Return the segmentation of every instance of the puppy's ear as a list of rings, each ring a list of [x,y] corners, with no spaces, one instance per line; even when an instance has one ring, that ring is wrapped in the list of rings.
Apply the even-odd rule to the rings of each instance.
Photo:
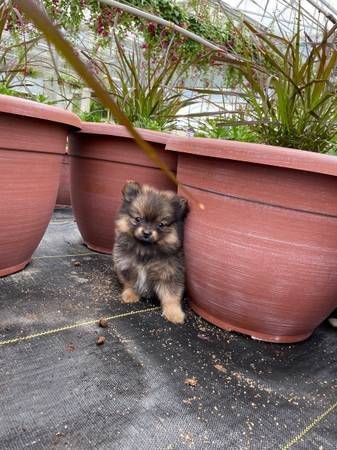
[[[178,220],[183,220],[186,216],[189,210],[187,201],[184,197],[176,195],[171,200],[174,210],[175,214]]]
[[[140,193],[141,192],[141,188],[140,184],[134,181],[127,181],[122,190],[123,197],[125,201],[130,202],[134,200]]]

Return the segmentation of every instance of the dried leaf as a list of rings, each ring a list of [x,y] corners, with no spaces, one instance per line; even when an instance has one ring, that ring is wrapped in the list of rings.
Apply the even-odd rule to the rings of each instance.
[[[99,336],[96,342],[97,345],[101,345],[105,343],[106,338],[103,336]]]
[[[221,372],[224,372],[225,374],[226,370],[223,366],[223,365],[220,364],[216,364],[215,363],[214,368]]]
[[[193,387],[197,386],[198,382],[198,380],[194,377],[190,378],[186,378],[185,380],[185,384],[186,384]]]
[[[107,319],[101,318],[98,323],[99,326],[103,328],[107,328],[108,326],[108,321],[106,320]]]

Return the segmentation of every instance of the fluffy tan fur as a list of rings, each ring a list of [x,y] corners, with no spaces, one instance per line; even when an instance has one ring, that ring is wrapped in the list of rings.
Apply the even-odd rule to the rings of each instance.
[[[122,299],[123,303],[134,303],[139,301],[140,297],[156,295],[161,302],[163,315],[168,321],[177,324],[183,324],[185,317],[181,304],[183,296],[185,276],[183,246],[183,225],[187,210],[187,203],[185,199],[170,191],[159,191],[148,186],[141,186],[135,182],[128,182],[123,189],[123,202],[116,221],[116,239],[113,254],[115,268],[119,279],[123,286]]]

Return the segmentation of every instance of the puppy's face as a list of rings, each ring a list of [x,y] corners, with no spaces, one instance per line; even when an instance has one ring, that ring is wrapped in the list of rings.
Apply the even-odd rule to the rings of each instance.
[[[135,182],[128,182],[123,189],[123,203],[119,217],[116,223],[118,231],[126,233],[133,236],[138,242],[144,245],[149,246],[171,247],[179,248],[181,245],[181,238],[179,230],[187,212],[187,203],[185,199],[168,191],[158,191],[146,185],[142,186]]]

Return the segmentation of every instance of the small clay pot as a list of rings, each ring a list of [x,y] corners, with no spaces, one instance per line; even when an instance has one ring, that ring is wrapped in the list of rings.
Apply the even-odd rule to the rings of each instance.
[[[71,197],[72,205],[77,224],[84,242],[90,249],[104,253],[111,253],[114,241],[114,223],[117,212],[121,204],[121,190],[127,180],[133,180],[151,185],[159,189],[177,190],[175,186],[159,168],[140,149],[124,127],[117,125],[94,123],[82,123],[81,131],[72,134],[69,139],[69,153],[71,157]],[[177,157],[175,153],[165,152],[165,145],[170,135],[159,132],[137,129],[143,138],[153,146],[162,160],[167,164],[172,171],[176,172]]]
[[[65,152],[67,135],[70,129],[77,129],[80,125],[80,120],[73,114],[57,108],[14,97],[0,95],[0,271],[0,277],[19,271],[28,264],[45,231],[50,220],[55,203],[59,180],[62,157]]]
[[[192,204],[185,231],[185,243],[188,289],[191,307],[205,319],[222,328],[241,332],[261,340],[287,343],[300,341],[309,337],[315,329],[337,306],[337,157],[264,145],[209,139],[173,137],[168,141],[167,149],[179,152],[178,163],[178,178],[206,208],[202,211]]]

